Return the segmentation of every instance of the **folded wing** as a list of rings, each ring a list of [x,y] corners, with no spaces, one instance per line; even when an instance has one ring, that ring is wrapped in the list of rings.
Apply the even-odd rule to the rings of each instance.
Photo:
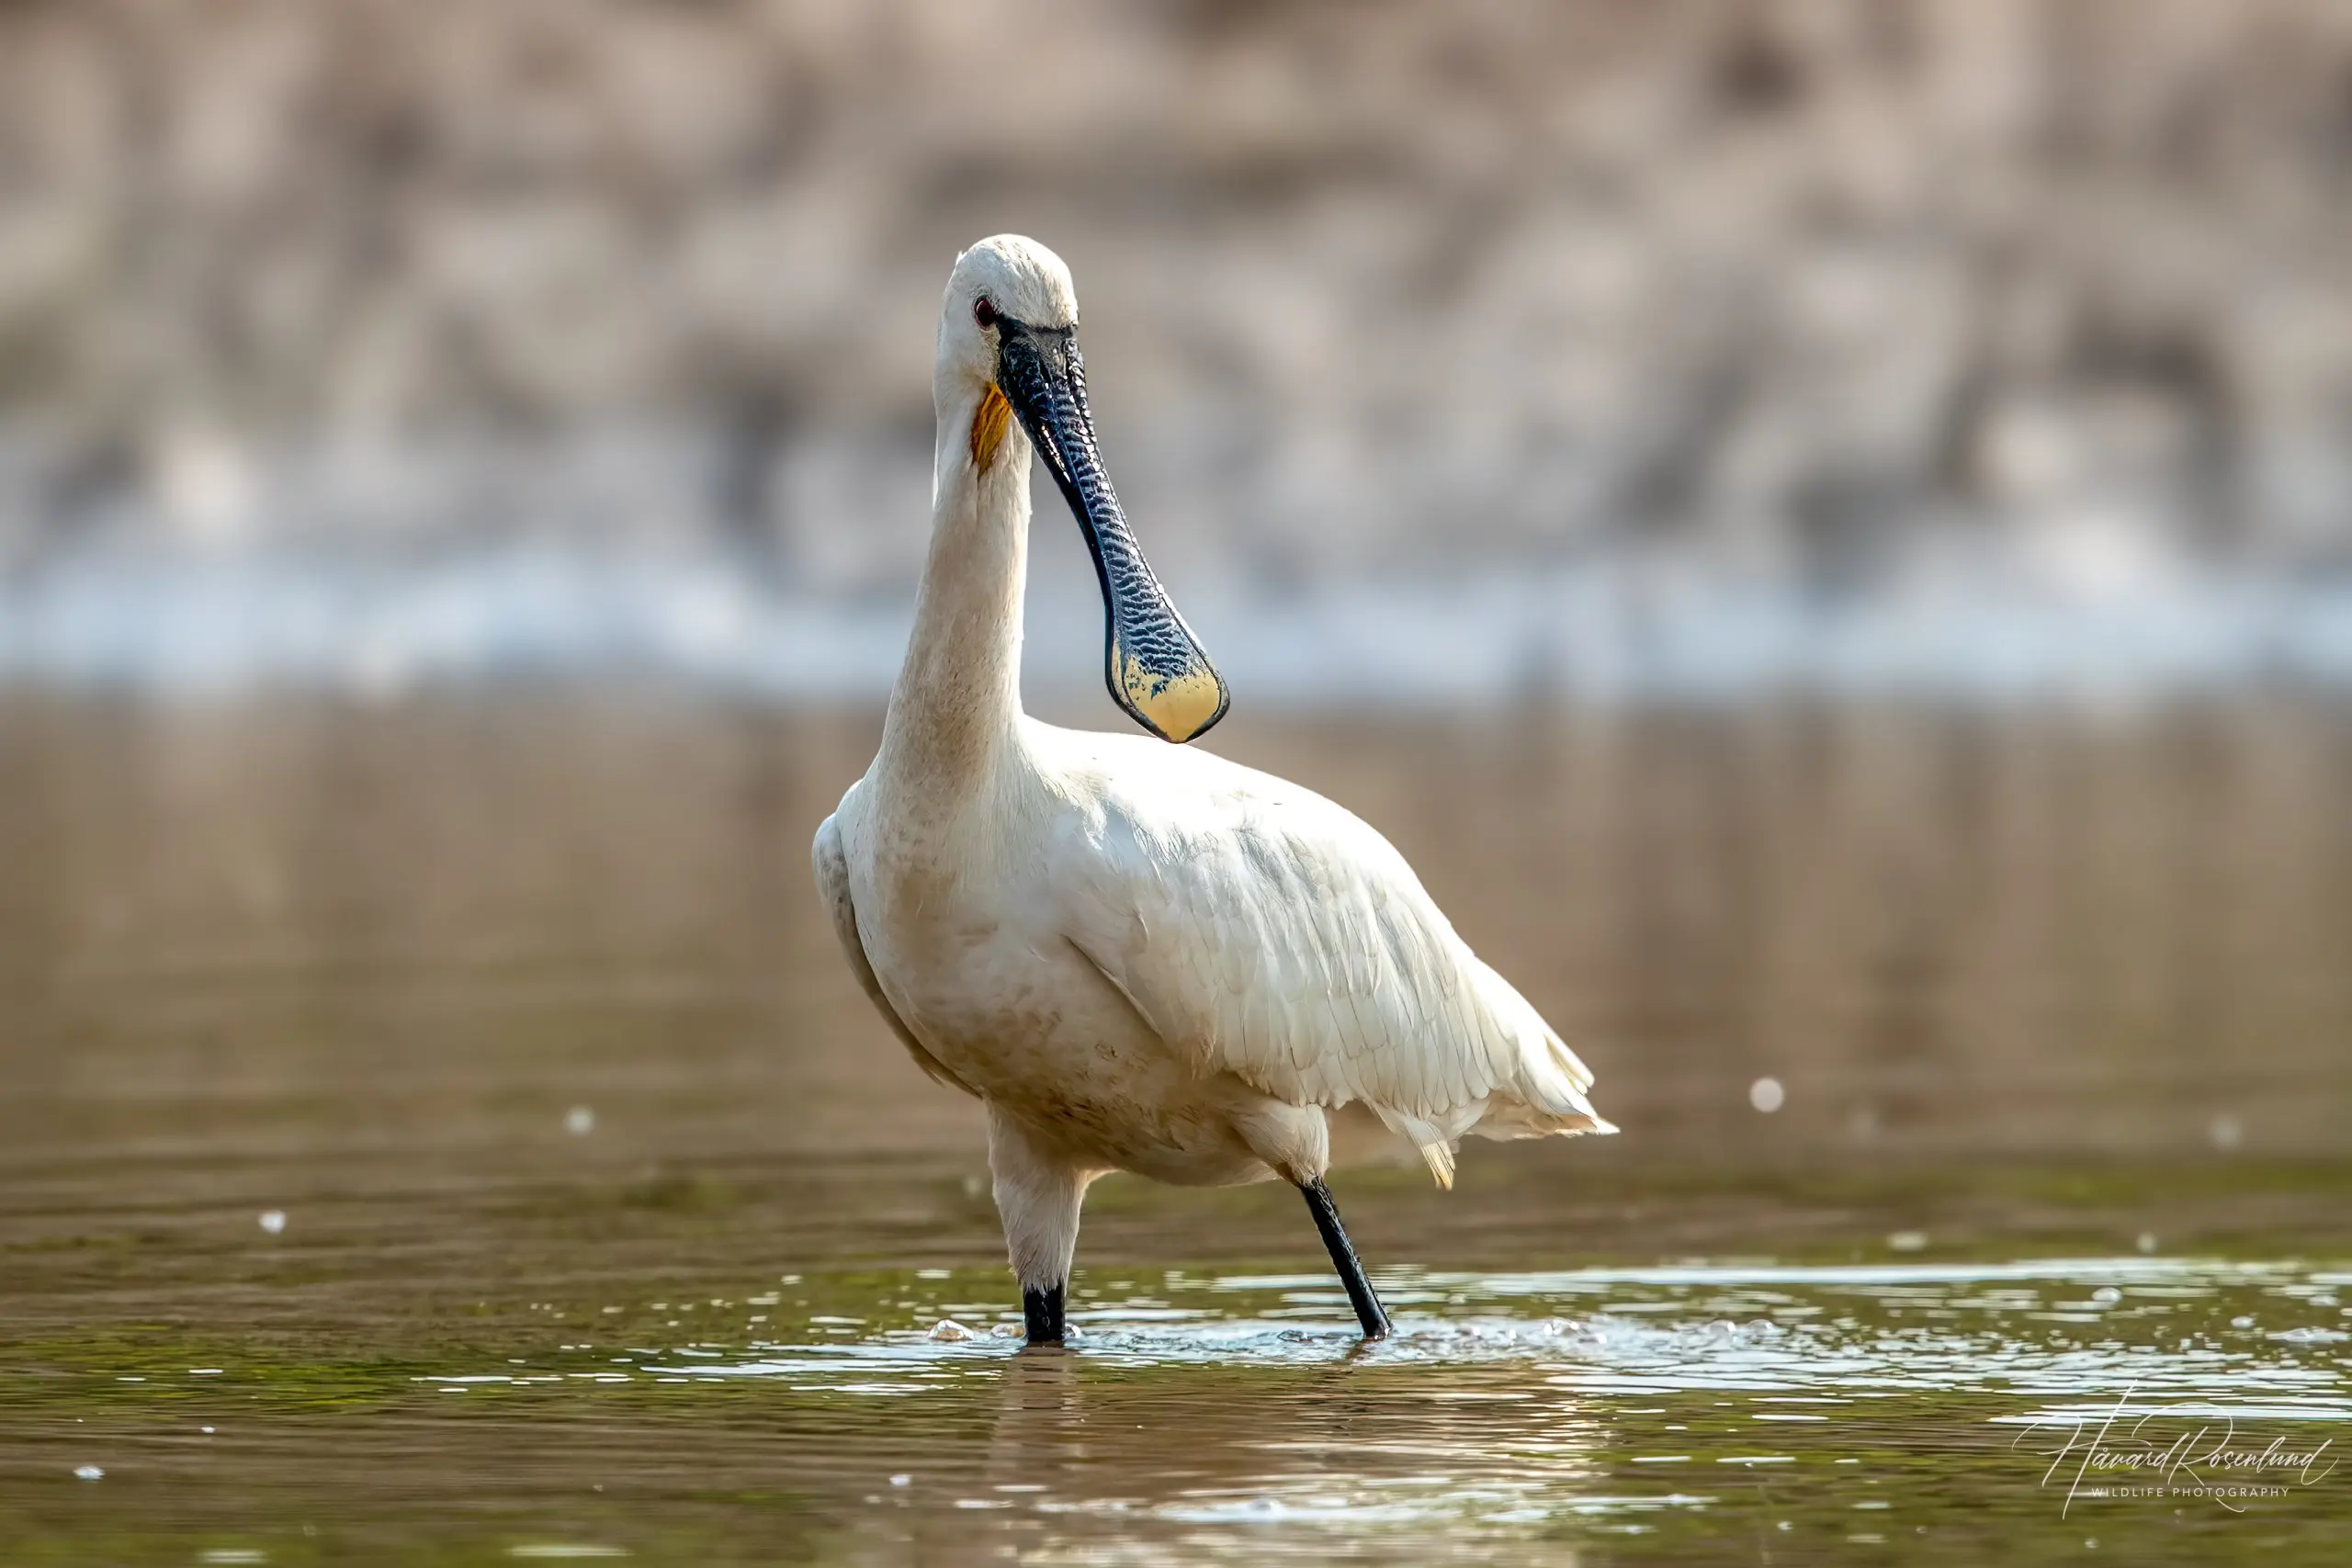
[[[1451,1184],[1453,1141],[1467,1133],[1501,1138],[1613,1130],[1585,1099],[1592,1075],[1528,1002],[1466,947],[1396,850],[1364,822],[1311,792],[1202,754],[1164,755],[1168,766],[1105,768],[1090,792],[1098,805],[1057,846],[1056,883],[1082,892],[1071,904],[1069,935],[1161,1037],[1210,1070],[1227,1070],[1262,1092],[1290,1102],[1334,1108],[1359,1100],[1419,1148],[1442,1184]]]

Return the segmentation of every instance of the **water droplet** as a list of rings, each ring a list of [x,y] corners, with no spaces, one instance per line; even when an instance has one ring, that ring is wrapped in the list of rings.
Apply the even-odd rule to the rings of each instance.
[[[272,1210],[264,1212],[258,1217],[258,1224],[266,1233],[274,1235],[283,1233],[287,1224],[287,1215],[283,1211]]]
[[[2216,1149],[2226,1151],[2237,1148],[2243,1141],[2244,1130],[2241,1121],[2235,1115],[2225,1113],[2215,1115],[2209,1126],[2209,1139]]]
[[[101,1467],[94,1464],[83,1464],[75,1468],[73,1472],[76,1478],[87,1482],[94,1482],[103,1478],[105,1472]]]
[[[583,1105],[575,1105],[567,1111],[565,1119],[566,1131],[574,1136],[583,1136],[594,1132],[596,1122],[595,1113],[593,1108]]]
[[[1766,1077],[1755,1080],[1748,1092],[1749,1100],[1754,1109],[1759,1112],[1769,1114],[1775,1112],[1781,1108],[1785,1100],[1784,1088],[1777,1078]]]
[[[910,1484],[911,1479],[910,1473],[898,1473],[889,1476],[889,1484],[895,1488],[902,1488]]]
[[[1894,1232],[1887,1238],[1887,1245],[1890,1249],[1900,1252],[1914,1252],[1924,1250],[1929,1242],[1926,1233],[1914,1230]]]
[[[2153,1232],[2143,1232],[2139,1235],[2136,1244],[2138,1251],[2144,1255],[2152,1254],[2156,1250],[2158,1243],[2157,1238]]]

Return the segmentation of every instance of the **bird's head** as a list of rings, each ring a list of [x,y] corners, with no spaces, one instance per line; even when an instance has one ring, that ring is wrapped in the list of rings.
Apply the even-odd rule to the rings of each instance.
[[[983,474],[999,463],[1026,464],[1031,446],[1041,456],[1076,518],[1092,556],[1106,610],[1105,681],[1113,699],[1148,731],[1176,743],[1196,739],[1225,715],[1227,689],[1152,571],[1125,521],[1098,450],[1077,338],[1078,307],[1068,267],[1051,250],[1019,235],[999,235],[980,242],[959,255],[946,288],[939,332],[935,383],[942,395],[957,394],[951,407],[973,407],[967,445],[973,469]]]

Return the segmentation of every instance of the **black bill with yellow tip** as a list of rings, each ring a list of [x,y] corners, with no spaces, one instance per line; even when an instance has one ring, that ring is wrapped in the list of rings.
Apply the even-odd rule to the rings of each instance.
[[[1106,683],[1114,700],[1148,732],[1176,743],[1194,739],[1222,718],[1230,700],[1224,682],[1172,605],[1139,548],[1102,464],[1086,393],[1082,362],[1073,331],[1031,328],[1001,317],[997,380],[1068,502],[1087,539],[1106,609]]]

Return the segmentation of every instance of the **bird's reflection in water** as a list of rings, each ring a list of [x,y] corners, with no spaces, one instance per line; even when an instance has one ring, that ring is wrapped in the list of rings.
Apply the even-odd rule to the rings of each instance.
[[[1530,1391],[1522,1377],[1489,1383],[1479,1369],[1451,1369],[1444,1389],[1431,1389],[1428,1367],[1351,1357],[1283,1369],[1123,1364],[1085,1351],[1039,1348],[1007,1357],[997,1380],[992,1424],[967,1479],[918,1478],[900,1544],[915,1552],[953,1550],[969,1553],[1091,1552],[1116,1542],[1149,1556],[1152,1542],[1246,1561],[1365,1540],[1367,1531],[1405,1555],[1481,1539],[1506,1556],[1511,1541],[1533,1547],[1566,1517],[1608,1510],[1599,1460],[1609,1435],[1584,1401],[1567,1391]]]

